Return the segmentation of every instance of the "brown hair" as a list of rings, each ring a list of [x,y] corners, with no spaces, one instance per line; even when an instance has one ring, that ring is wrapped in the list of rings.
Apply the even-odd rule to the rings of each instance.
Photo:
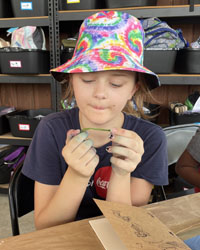
[[[149,115],[145,114],[144,109],[145,100],[149,100],[150,99],[154,101],[155,102],[157,102],[154,97],[153,97],[149,88],[148,87],[147,80],[144,75],[144,74],[137,73],[136,76],[136,81],[138,85],[138,89],[135,93],[133,97],[133,100],[129,100],[123,110],[125,113],[130,114],[134,116],[139,117],[150,120],[156,117],[158,115]],[[136,107],[133,106],[135,105]],[[134,103],[133,101],[134,99]]]
[[[154,116],[146,115],[143,108],[144,107],[144,103],[146,99],[152,99],[152,100],[156,101],[153,97],[148,87],[147,81],[144,75],[137,72],[136,77],[136,81],[138,85],[138,89],[135,93],[132,100],[129,100],[123,110],[124,113],[130,114],[134,116],[139,117],[146,119],[151,119],[155,118],[155,114]],[[72,85],[69,79],[70,79],[70,74],[66,74],[65,81],[63,81],[62,88],[62,93],[64,94],[63,99],[67,99],[69,104],[70,103],[71,103],[74,97],[74,93]],[[134,103],[135,104],[137,108],[134,107]],[[133,100],[134,98],[134,102],[133,104]]]

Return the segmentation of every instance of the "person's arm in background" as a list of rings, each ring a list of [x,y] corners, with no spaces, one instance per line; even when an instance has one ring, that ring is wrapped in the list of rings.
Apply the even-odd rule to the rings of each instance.
[[[175,168],[177,174],[180,176],[189,183],[196,187],[199,187],[200,189],[200,173],[199,171],[200,163],[194,159],[187,149],[186,149],[181,156],[178,161]]]

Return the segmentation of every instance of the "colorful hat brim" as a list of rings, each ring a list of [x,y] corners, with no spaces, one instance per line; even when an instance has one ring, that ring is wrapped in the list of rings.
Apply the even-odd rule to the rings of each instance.
[[[150,90],[159,86],[160,86],[160,82],[158,76],[154,73],[142,65],[134,58],[127,54],[123,53],[120,51],[111,51],[107,49],[94,49],[86,51],[76,56],[74,56],[69,60],[65,63],[56,68],[55,68],[50,71],[54,78],[58,81],[62,83],[63,80],[66,79],[66,74],[71,73],[82,73],[95,72],[109,70],[125,70],[138,72],[144,74],[145,78],[147,78],[147,83]]]

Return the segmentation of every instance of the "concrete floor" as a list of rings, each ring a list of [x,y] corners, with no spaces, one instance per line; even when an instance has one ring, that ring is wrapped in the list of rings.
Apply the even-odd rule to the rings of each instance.
[[[0,239],[5,238],[12,236],[12,231],[11,226],[10,215],[8,199],[8,196],[9,195],[0,193]],[[20,234],[31,232],[35,230],[34,225],[34,221],[33,216],[34,216],[33,212],[30,213],[20,218],[19,219]]]

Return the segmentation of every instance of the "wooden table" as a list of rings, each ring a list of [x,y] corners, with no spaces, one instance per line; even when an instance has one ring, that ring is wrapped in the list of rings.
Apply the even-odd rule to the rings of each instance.
[[[154,214],[166,225],[180,238],[183,240],[193,237],[200,234],[200,192],[195,194],[187,195],[181,197],[160,202],[150,204],[144,207],[148,209],[148,210]]]
[[[104,249],[89,223],[87,219],[80,221],[74,222],[37,231],[21,235],[0,240],[0,250],[13,250],[11,249],[20,250],[64,250],[68,249],[73,250],[100,250]],[[144,207],[153,213],[174,232],[182,239],[188,238],[200,234],[200,193],[198,193],[169,200],[148,205]]]

